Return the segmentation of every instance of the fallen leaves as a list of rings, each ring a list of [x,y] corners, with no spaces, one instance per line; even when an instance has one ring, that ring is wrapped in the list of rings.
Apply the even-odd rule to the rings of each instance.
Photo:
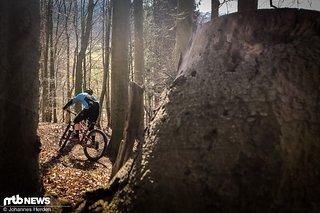
[[[71,151],[65,155],[61,155],[57,152],[59,140],[64,130],[65,124],[59,124],[39,123],[38,133],[41,139],[40,168],[43,185],[45,189],[45,193],[62,200],[66,200],[73,205],[81,199],[85,192],[95,190],[104,187],[108,184],[111,173],[112,165],[107,157],[103,157],[97,162],[90,161],[86,158],[80,145],[75,144]]]

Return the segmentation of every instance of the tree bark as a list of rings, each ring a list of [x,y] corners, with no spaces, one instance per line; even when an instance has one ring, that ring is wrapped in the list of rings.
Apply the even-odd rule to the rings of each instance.
[[[219,16],[219,12],[220,2],[219,0],[211,0],[211,19],[217,18]]]
[[[114,165],[112,169],[112,178],[116,174],[125,163],[132,155],[135,141],[141,144],[143,143],[143,136],[141,136],[141,132],[143,132],[143,128],[141,131],[141,124],[143,117],[142,118],[143,112],[143,88],[137,84],[133,82],[130,83],[129,103],[129,107],[128,117],[125,128],[124,134],[124,138],[120,145],[119,151]]]
[[[143,8],[143,1],[141,0],[134,0],[133,4],[134,6],[134,78],[135,82],[141,86],[144,86],[144,53],[143,24],[144,20],[143,15],[144,15]],[[139,118],[140,122],[138,125],[140,126],[139,129],[140,130],[138,138],[142,138],[144,133],[144,111],[143,109],[141,115],[140,113],[141,118]],[[143,101],[142,104],[142,108],[144,108],[143,105]]]
[[[192,35],[193,21],[193,14],[194,0],[178,0],[178,5],[176,23],[176,34],[175,55],[175,61],[177,67],[178,63],[181,56],[185,51]]]
[[[1,171],[0,192],[0,199],[2,203],[4,197],[10,197],[18,194],[22,197],[29,197],[40,196],[40,185],[38,159],[40,148],[40,143],[37,135],[38,115],[39,77],[38,73],[39,69],[39,38],[40,14],[39,1],[35,0],[21,1],[0,1],[0,23],[1,27],[0,34],[0,65],[1,69],[0,74],[0,147],[0,165]]]
[[[49,120],[47,121],[51,122],[53,118],[53,109],[54,101],[55,79],[54,74],[55,76],[54,59],[54,54],[53,35],[53,0],[48,2],[49,6],[48,4],[49,11],[48,11],[50,15],[47,17],[49,17],[48,24],[48,32],[47,32],[49,36],[49,95],[48,102],[49,100],[48,112]]]
[[[71,94],[70,77],[70,38],[68,24],[69,26],[69,16],[71,11],[72,5],[72,1],[70,4],[69,2],[69,7],[67,7],[66,2],[66,0],[64,0],[63,3],[64,7],[65,19],[65,23],[64,28],[66,36],[66,46],[67,64],[66,63],[67,68],[66,73],[67,71],[67,80],[66,78],[67,84],[67,100],[65,101],[69,101],[71,98]],[[69,122],[71,118],[70,113],[66,113],[66,122]]]
[[[289,9],[279,10],[259,10],[220,17],[208,23],[198,30],[189,49],[183,57],[178,76],[172,84],[148,129],[143,151],[133,165],[113,180],[120,180],[119,190],[112,192],[114,196],[104,197],[106,212],[257,212],[265,213],[282,212],[317,212],[320,208],[318,200],[320,193],[320,111],[319,103],[320,91],[320,13],[316,11]],[[92,207],[99,205],[95,203]]]
[[[83,61],[85,57],[86,50],[89,42],[89,38],[92,27],[92,20],[94,5],[95,7],[93,0],[89,0],[88,7],[88,13],[86,21],[86,23],[83,35],[81,38],[81,45],[80,50],[77,56],[76,69],[76,80],[75,91],[75,95],[81,92],[82,92],[83,88],[82,89],[83,79],[83,74],[82,69]],[[81,103],[77,103],[79,104],[76,104],[76,111],[80,111],[81,109]]]
[[[127,112],[128,102],[128,91],[129,69],[128,47],[129,41],[129,16],[130,0],[118,0],[113,2],[112,44],[112,53],[111,88],[111,117],[112,135],[108,150],[110,158],[114,160],[117,155],[119,148],[120,142],[122,139]]]
[[[258,0],[238,0],[238,12],[246,11],[251,10],[257,10],[258,8]]]
[[[50,39],[50,34],[52,34],[52,23],[51,25],[52,19],[52,1],[54,0],[48,0],[47,4],[43,5],[46,6],[45,12],[46,11],[45,32],[45,40],[44,61],[43,60],[44,65],[43,77],[42,86],[42,121],[46,122],[50,122],[51,120],[50,110],[49,103],[50,105],[49,96],[49,68],[48,70],[49,64],[49,46],[50,42],[49,37]]]
[[[110,40],[111,26],[111,22],[112,14],[111,16],[112,8],[112,1],[106,0],[105,8],[104,25],[104,30],[105,28],[103,40],[104,45],[103,52],[103,69],[104,67],[103,73],[104,71],[103,79],[102,88],[100,96],[100,100],[101,108],[99,117],[97,123],[101,126],[103,103],[105,99],[106,106],[110,105],[109,104],[109,99],[104,97],[109,97],[109,91],[107,91],[107,89],[109,90],[109,76],[110,56]],[[107,121],[110,122],[109,119],[108,114],[109,116],[110,112],[106,111],[107,115]]]

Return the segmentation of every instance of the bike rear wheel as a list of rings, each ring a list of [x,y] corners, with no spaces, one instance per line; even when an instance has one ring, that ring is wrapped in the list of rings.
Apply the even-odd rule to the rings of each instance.
[[[71,123],[69,123],[64,132],[59,142],[59,152],[63,152],[62,151],[66,145],[71,135],[72,131],[70,131]]]
[[[109,141],[110,141],[110,138],[102,131],[98,129],[93,129],[95,130],[90,131],[88,135],[86,137],[87,146],[84,147],[84,153],[89,160],[97,160],[102,157],[105,152],[106,149]]]

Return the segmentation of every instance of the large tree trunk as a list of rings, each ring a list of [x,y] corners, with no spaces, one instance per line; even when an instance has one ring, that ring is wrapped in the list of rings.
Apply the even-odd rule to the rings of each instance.
[[[38,73],[39,67],[39,24],[40,16],[39,1],[35,0],[21,1],[0,1],[0,23],[1,27],[0,34],[0,65],[1,69],[0,74],[0,144],[0,166],[1,170],[0,193],[1,204],[4,197],[10,197],[14,195],[27,196],[40,196],[40,185],[38,168],[39,140],[36,133],[38,122],[38,113],[39,77]]]
[[[120,182],[119,191],[107,191],[115,197],[108,197],[107,212],[269,212],[318,212],[320,208],[319,198],[320,194],[320,86],[320,12],[290,9],[280,10],[260,10],[223,16],[203,26],[194,37],[191,47],[182,60],[178,76],[165,96],[165,100],[151,124],[141,157],[127,171]]]
[[[111,158],[113,159],[116,157],[123,134],[125,122],[127,114],[128,102],[128,91],[129,69],[128,47],[129,41],[129,16],[130,0],[117,0],[113,2],[113,12],[112,35],[112,54],[111,87],[111,119],[112,135],[108,150]]]

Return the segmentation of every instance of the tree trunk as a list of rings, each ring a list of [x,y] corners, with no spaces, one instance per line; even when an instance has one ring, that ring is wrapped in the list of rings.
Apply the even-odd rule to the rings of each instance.
[[[129,16],[130,0],[118,0],[113,2],[112,44],[112,57],[111,92],[111,105],[112,135],[108,150],[110,158],[113,160],[117,155],[120,143],[122,139],[127,112],[128,102],[128,91],[129,69],[128,47],[129,41]]]
[[[66,78],[67,84],[67,100],[68,102],[71,98],[71,94],[70,79],[70,38],[68,25],[69,23],[69,16],[71,11],[72,3],[73,2],[69,3],[69,7],[67,9],[66,0],[63,1],[64,6],[65,20],[65,25],[64,25],[66,36],[66,46],[67,62],[66,67],[67,65],[67,71],[66,69],[67,75],[67,80]],[[69,122],[71,118],[70,113],[66,113],[66,122]]]
[[[108,84],[109,80],[108,76],[109,72],[110,58],[110,45],[111,21],[112,15],[111,17],[112,7],[112,2],[108,0],[106,0],[105,9],[104,14],[105,12],[104,21],[104,29],[105,29],[103,41],[104,41],[103,56],[104,56],[103,60],[103,64],[104,72],[103,79],[102,88],[100,96],[100,100],[101,108],[99,117],[97,122],[101,127],[101,123],[102,117],[101,119],[102,114],[103,108],[102,108],[104,100],[105,100],[107,107],[109,104],[109,99],[105,98],[105,96],[110,92],[106,90],[109,89]],[[108,122],[110,122],[109,119],[108,117]],[[108,116],[108,112],[107,110],[107,114]]]
[[[220,2],[219,0],[211,0],[211,19],[217,18],[219,16],[219,12]]]
[[[258,6],[258,0],[238,0],[238,12],[246,11],[251,10],[257,10]]]
[[[141,144],[143,143],[143,136],[141,136],[141,132],[143,132],[143,128],[141,131],[141,122],[143,123],[143,95],[143,88],[137,84],[133,82],[130,83],[129,103],[129,107],[128,117],[125,128],[123,141],[121,143],[117,157],[114,165],[112,169],[112,176],[114,176],[132,155],[135,141]]]
[[[143,1],[141,0],[134,0],[134,53],[134,78],[135,82],[141,86],[144,85],[144,56],[143,25]],[[140,132],[138,134],[140,139],[141,137],[142,139],[144,132],[144,111],[143,109],[139,119],[140,121],[139,128]],[[142,109],[144,108],[143,105],[143,100],[142,103]]]
[[[0,65],[1,69],[0,74],[0,147],[0,165],[1,171],[0,192],[0,199],[2,203],[4,197],[10,197],[17,194],[21,197],[29,197],[40,196],[40,185],[38,159],[40,148],[40,143],[37,135],[38,115],[39,77],[38,73],[39,69],[39,38],[40,14],[39,1],[35,0],[27,1],[0,1],[0,23],[1,27],[0,34]]]
[[[51,121],[50,110],[49,103],[50,105],[49,98],[49,73],[48,69],[49,65],[48,60],[49,62],[49,44],[50,44],[49,40],[50,36],[50,31],[52,35],[52,0],[48,0],[46,7],[45,36],[45,40],[44,61],[44,69],[42,87],[42,110],[43,108],[42,115],[42,121],[46,122],[50,122]]]
[[[178,64],[180,57],[185,51],[192,35],[193,18],[193,14],[194,0],[178,0],[177,14],[176,23],[176,35],[175,54],[176,66],[178,66]]]
[[[320,109],[319,105],[320,89],[320,13],[315,11],[291,9],[259,10],[220,17],[202,27],[195,36],[192,44],[182,60],[178,76],[172,85],[149,128],[142,154],[133,165],[113,180],[120,180],[119,191],[107,191],[115,197],[104,197],[106,212],[258,212],[266,213],[281,212],[317,212],[320,208],[318,200],[320,193]]]
[[[50,1],[49,4],[49,11],[50,17],[48,21],[49,24],[48,29],[50,31],[46,32],[49,34],[49,72],[50,76],[49,81],[49,101],[48,112],[49,120],[47,121],[51,122],[53,117],[53,108],[55,84],[54,80],[55,80],[54,74],[55,76],[54,59],[54,54],[53,35],[53,14],[52,16],[53,10],[53,1]]]
[[[137,84],[142,85],[144,84],[144,58],[143,31],[143,1],[141,0],[134,0],[134,52],[134,80]]]
[[[93,0],[89,0],[88,7],[88,13],[86,21],[86,23],[83,35],[81,38],[81,46],[80,51],[77,56],[76,69],[76,77],[75,94],[82,92],[82,83],[83,83],[82,79],[83,75],[82,70],[83,61],[85,57],[86,50],[89,42],[89,38],[92,27],[92,20],[94,5],[95,7]],[[80,111],[81,109],[81,103],[77,103],[79,104],[76,104],[76,111]]]

